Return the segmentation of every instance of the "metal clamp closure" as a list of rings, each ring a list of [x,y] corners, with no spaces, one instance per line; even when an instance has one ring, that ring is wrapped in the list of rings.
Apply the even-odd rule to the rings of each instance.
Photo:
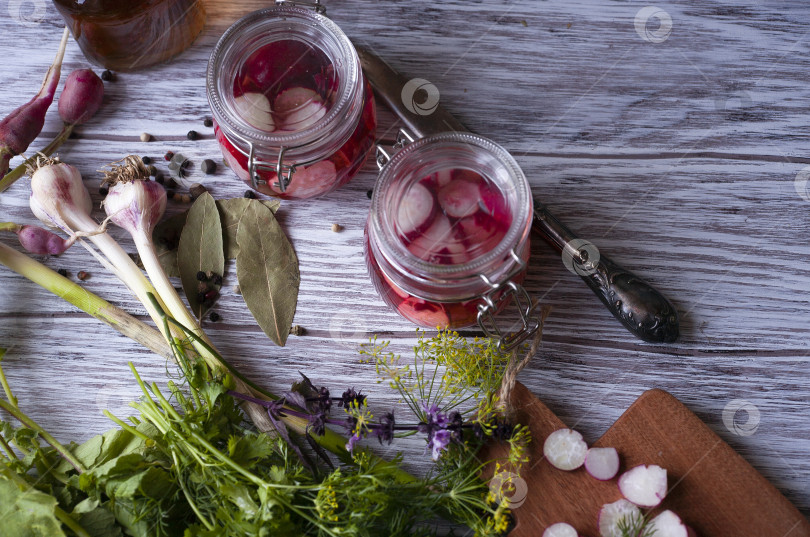
[[[492,282],[485,274],[479,274],[480,278],[492,289],[482,297],[483,303],[478,305],[477,321],[485,336],[494,338],[498,340],[498,349],[508,351],[513,349],[536,332],[540,326],[540,319],[531,315],[534,308],[531,298],[525,288],[511,280],[525,268],[526,264],[515,251],[511,249],[510,254],[516,263],[515,268],[499,283]],[[495,321],[495,313],[501,305],[505,303],[513,297],[520,316],[521,326],[518,330],[505,334]]]
[[[281,192],[285,192],[291,181],[297,166],[296,164],[287,165],[283,163],[284,153],[288,148],[281,146],[279,152],[275,166],[267,163],[260,162],[255,156],[255,150],[253,142],[248,142],[248,172],[252,188],[257,189],[260,184],[267,184],[267,181],[260,178],[259,170],[276,174],[277,180],[273,186]]]
[[[377,144],[376,149],[376,156],[375,156],[377,165],[380,170],[389,162],[392,157],[398,150],[415,141],[415,137],[409,132],[403,128],[400,128],[398,132],[396,142],[391,147],[390,151],[380,144]]]
[[[322,4],[320,0],[309,1],[295,0],[291,1],[287,0],[275,0],[275,5],[280,6],[284,5],[297,6],[310,7],[314,9],[316,13],[326,15],[326,7]]]

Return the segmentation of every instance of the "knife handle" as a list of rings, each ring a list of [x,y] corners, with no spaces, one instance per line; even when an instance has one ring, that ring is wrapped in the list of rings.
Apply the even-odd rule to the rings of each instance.
[[[544,205],[540,205],[535,208],[533,229],[541,234],[548,242],[562,253],[563,260],[568,269],[578,274],[600,299],[611,313],[632,333],[646,342],[659,343],[672,343],[679,337],[679,321],[677,311],[667,298],[648,283],[602,254],[591,243],[579,238],[551,214]]]

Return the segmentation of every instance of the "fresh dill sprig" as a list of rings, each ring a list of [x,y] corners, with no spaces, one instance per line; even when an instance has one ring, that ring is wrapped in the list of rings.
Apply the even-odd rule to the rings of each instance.
[[[634,514],[632,515],[626,516],[619,520],[616,527],[621,533],[621,537],[653,537],[656,531],[654,527],[649,524],[651,520],[648,515],[642,514]]]

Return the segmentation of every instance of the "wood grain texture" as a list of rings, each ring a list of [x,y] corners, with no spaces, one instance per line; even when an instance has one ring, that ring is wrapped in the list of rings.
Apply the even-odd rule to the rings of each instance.
[[[660,44],[643,40],[633,22],[644,3],[547,0],[417,2],[401,0],[379,4],[348,0],[329,3],[329,14],[354,39],[369,46],[405,75],[428,79],[439,87],[442,103],[473,131],[494,139],[512,151],[530,179],[535,194],[580,235],[666,293],[680,311],[683,335],[675,345],[655,346],[634,341],[544,242],[534,241],[527,287],[532,294],[554,308],[546,324],[544,346],[520,378],[554,413],[594,442],[644,390],[659,387],[673,393],[802,510],[810,516],[810,247],[807,242],[810,202],[796,191],[796,176],[809,164],[807,123],[808,21],[810,6],[798,0],[739,5],[731,2],[669,2],[661,6],[672,18],[672,33]],[[351,384],[366,389],[376,411],[396,406],[396,398],[375,380],[373,368],[359,362],[355,347],[373,333],[393,340],[395,351],[409,355],[415,329],[384,306],[369,283],[362,257],[362,232],[376,173],[370,163],[351,183],[322,199],[283,204],[277,216],[300,258],[301,288],[295,321],[307,331],[278,349],[262,334],[232,286],[236,283],[234,263],[227,264],[219,323],[204,323],[218,347],[249,375],[280,392],[302,372],[335,390]],[[147,380],[164,381],[167,363],[8,271],[0,269],[0,347],[10,348],[4,365],[23,407],[61,440],[82,440],[111,426],[99,409],[126,415],[125,401],[137,396],[125,362],[135,361]],[[203,158],[219,158],[218,146],[201,121],[209,113],[204,90],[205,65],[215,40],[235,19],[267,2],[210,0],[207,26],[196,43],[173,62],[107,83],[104,107],[59,153],[81,170],[97,204],[100,167],[131,153],[157,158],[168,150],[185,153],[195,164],[190,180],[204,183],[216,198],[240,196],[246,188],[222,165],[214,176],[204,176],[197,167]],[[0,90],[0,114],[28,100],[39,86],[60,35],[61,21],[48,2],[41,18],[25,26],[14,13],[0,19],[3,84]],[[73,249],[46,265],[93,274],[83,285],[136,315],[145,311],[84,250]],[[749,401],[760,410],[760,424],[752,435],[737,435],[723,424],[723,409],[736,398]],[[25,179],[0,196],[0,219],[32,224]],[[399,443],[411,468],[426,469],[431,462],[420,439]],[[48,114],[44,133],[31,147],[40,149],[61,126],[55,107]],[[379,137],[391,140],[397,128],[392,114],[379,109]],[[63,72],[87,65],[76,46],[70,44]],[[112,230],[130,252],[135,249],[119,230]],[[184,137],[193,128],[203,136],[194,143]],[[141,132],[153,134],[155,142],[141,143]],[[17,4],[0,0],[0,14]],[[332,222],[345,226],[341,234],[330,231]],[[170,214],[188,208],[172,204]]]
[[[759,537],[810,537],[810,522],[769,483],[727,444],[671,394],[659,389],[645,391],[593,446],[616,448],[621,455],[620,473],[637,466],[654,464],[667,469],[668,486],[667,495],[659,507],[648,510],[651,517],[666,509],[674,511],[700,535],[719,537],[736,537],[740,535],[755,535]],[[575,527],[580,535],[598,535],[598,514],[602,505],[622,499],[616,479],[597,481],[582,468],[571,471],[557,470],[543,458],[543,444],[538,442],[531,445],[532,463],[520,473],[522,482],[517,482],[509,500],[514,502],[515,527],[510,534],[516,537],[540,535],[549,525],[565,521]],[[511,395],[511,406],[522,421],[530,424],[533,438],[543,438],[555,430],[565,428],[565,424],[524,386],[518,383]],[[496,447],[489,457],[504,456],[503,450]]]

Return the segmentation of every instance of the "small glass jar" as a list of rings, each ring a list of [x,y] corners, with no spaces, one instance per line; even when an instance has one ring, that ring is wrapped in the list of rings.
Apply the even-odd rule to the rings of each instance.
[[[55,6],[65,20],[85,56],[91,61],[108,69],[119,71],[132,71],[162,62],[178,54],[190,46],[203,28],[205,21],[205,11],[201,0],[54,0]]]
[[[403,146],[384,166],[374,189],[366,231],[365,254],[372,281],[383,300],[405,318],[423,327],[462,328],[478,323],[487,335],[503,336],[495,323],[494,316],[512,299],[516,300],[524,326],[522,333],[511,334],[505,345],[510,346],[537,328],[536,320],[530,319],[532,301],[520,284],[525,276],[530,246],[530,230],[533,206],[528,183],[522,171],[506,150],[491,141],[471,133],[451,132],[423,138]]]
[[[322,5],[315,9],[298,7],[286,2],[278,6],[253,12],[232,25],[217,43],[208,65],[207,78],[208,97],[215,124],[215,132],[227,165],[249,186],[264,194],[286,199],[304,199],[323,195],[345,184],[359,171],[374,146],[376,115],[372,91],[363,74],[357,52],[348,38],[335,23],[322,14]]]

